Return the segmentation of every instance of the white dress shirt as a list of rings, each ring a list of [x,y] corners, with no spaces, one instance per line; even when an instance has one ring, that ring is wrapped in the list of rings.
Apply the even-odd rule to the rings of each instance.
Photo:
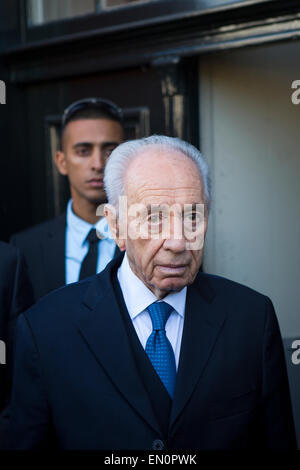
[[[134,274],[130,266],[126,252],[117,274],[118,279],[122,291],[126,306],[139,339],[145,350],[147,340],[152,332],[152,323],[150,315],[146,309],[149,305],[158,300],[152,291],[146,287],[144,283]],[[172,292],[162,299],[165,302],[172,306],[173,309],[166,323],[166,334],[172,346],[175,356],[176,368],[178,368],[183,327],[184,321],[186,296],[187,288],[185,287],[179,292]]]
[[[113,238],[110,233],[107,222],[105,217],[102,217],[97,223],[93,225],[78,217],[72,210],[72,199],[70,199],[67,206],[66,223],[66,235],[65,258],[65,268],[66,284],[78,281],[82,262],[89,249],[89,244],[86,239],[89,232],[92,228],[96,228],[103,238],[98,243],[98,250],[97,273],[103,270],[110,261],[113,258],[116,246]]]

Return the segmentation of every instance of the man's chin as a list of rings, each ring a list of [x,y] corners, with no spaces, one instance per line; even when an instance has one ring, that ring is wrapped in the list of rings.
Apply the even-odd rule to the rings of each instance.
[[[165,279],[161,282],[154,286],[156,294],[158,296],[157,294],[160,293],[160,296],[164,295],[164,296],[172,292],[178,292],[182,290],[188,283],[189,282],[185,282],[182,278],[175,279],[177,278],[174,278],[170,279]]]
[[[97,205],[103,204],[107,203],[107,199],[106,194],[102,194],[104,193],[100,194],[90,195],[86,198],[88,199],[90,203]]]

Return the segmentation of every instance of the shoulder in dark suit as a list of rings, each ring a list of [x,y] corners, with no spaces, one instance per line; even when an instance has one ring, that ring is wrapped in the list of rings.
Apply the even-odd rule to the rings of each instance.
[[[12,412],[8,447],[14,449],[46,448],[54,444],[51,437],[55,436],[56,447],[67,449],[156,449],[158,444],[165,449],[291,449],[296,447],[285,361],[278,323],[270,299],[246,287],[222,278],[199,273],[194,283],[188,287],[184,327],[176,386],[167,433],[161,429],[151,406],[149,395],[135,362],[131,346],[125,331],[116,292],[116,272],[122,257],[111,262],[103,272],[84,281],[59,289],[40,301],[18,320]]]
[[[12,245],[19,247],[25,257],[31,282],[34,290],[34,295],[36,300],[54,290],[65,284],[65,244],[66,214],[40,224],[25,230],[12,236],[10,241]]]
[[[29,276],[33,287],[35,301],[54,290],[65,285],[65,255],[66,233],[66,215],[65,213],[60,216],[25,230],[16,234],[11,237],[10,243],[15,246],[19,247],[26,260]],[[116,246],[115,255],[116,257],[120,252]]]
[[[16,320],[18,315],[29,307],[33,302],[33,298],[32,289],[27,274],[24,260],[19,250],[5,243],[0,242],[0,335],[2,356],[5,352],[4,360],[5,364],[0,364],[0,410],[3,409],[9,386],[10,372],[12,362],[12,344]]]

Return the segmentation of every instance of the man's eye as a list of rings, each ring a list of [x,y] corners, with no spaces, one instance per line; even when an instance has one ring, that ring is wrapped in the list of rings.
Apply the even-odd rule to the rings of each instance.
[[[148,222],[151,224],[159,224],[161,221],[161,214],[159,213],[155,213],[157,214],[150,214],[148,217]]]
[[[187,214],[185,214],[185,220],[186,222],[196,224],[200,222],[201,220],[201,215],[197,212],[191,212]]]
[[[110,147],[106,148],[104,152],[105,156],[106,156],[108,157],[116,147],[117,146],[112,146],[114,147]]]
[[[148,222],[152,224],[159,224],[166,220],[168,216],[168,214],[164,212],[157,212],[150,214],[148,217]]]
[[[76,149],[76,154],[79,156],[89,156],[91,152],[90,148],[86,147],[80,147]]]

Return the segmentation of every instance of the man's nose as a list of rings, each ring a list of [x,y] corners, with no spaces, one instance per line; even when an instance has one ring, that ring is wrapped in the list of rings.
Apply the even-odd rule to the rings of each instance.
[[[105,163],[105,159],[103,154],[102,153],[100,148],[95,146],[93,153],[91,157],[91,161],[92,169],[96,171],[100,171],[104,169]]]
[[[176,253],[180,253],[184,251],[185,251],[186,243],[184,236],[182,222],[181,217],[174,217],[173,220],[170,225],[170,229],[169,236],[165,238],[164,247],[165,249],[170,250]]]

